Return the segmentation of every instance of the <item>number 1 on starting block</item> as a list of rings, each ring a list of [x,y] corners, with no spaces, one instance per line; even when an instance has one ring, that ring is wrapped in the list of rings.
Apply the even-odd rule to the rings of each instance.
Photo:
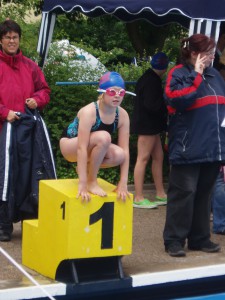
[[[99,184],[107,193],[107,197],[102,197],[95,195],[91,195],[91,202],[82,202],[80,198],[76,198],[78,190],[78,180],[74,179],[63,179],[61,180],[44,180],[40,182],[39,193],[39,215],[38,220],[30,220],[24,222],[23,244],[23,263],[27,266],[49,277],[54,278],[55,272],[60,262],[67,259],[75,259],[101,257],[120,256],[131,254],[132,248],[132,220],[133,214],[132,199],[132,195],[124,201],[117,199],[117,194],[114,192],[115,186],[99,178]]]

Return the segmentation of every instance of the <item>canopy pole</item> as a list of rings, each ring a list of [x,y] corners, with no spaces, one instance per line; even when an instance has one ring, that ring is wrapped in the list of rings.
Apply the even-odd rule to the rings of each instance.
[[[40,60],[39,66],[43,68],[44,66],[45,61],[47,57],[49,48],[51,43],[54,29],[56,18],[56,14],[54,13],[42,13],[42,18],[41,27],[39,35],[39,38],[37,50],[41,57],[41,62]]]

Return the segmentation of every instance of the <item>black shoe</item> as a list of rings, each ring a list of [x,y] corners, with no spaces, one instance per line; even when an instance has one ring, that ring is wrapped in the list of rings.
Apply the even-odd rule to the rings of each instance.
[[[188,246],[188,249],[191,250],[198,251],[202,251],[208,253],[212,253],[219,252],[221,248],[219,244],[214,243],[210,240],[206,242],[199,246]]]
[[[2,230],[0,230],[0,242],[7,242],[11,240],[11,234],[7,232],[5,232]]]
[[[168,254],[173,257],[182,257],[186,256],[186,254],[183,248],[179,242],[174,242],[170,244],[165,248],[165,249]]]

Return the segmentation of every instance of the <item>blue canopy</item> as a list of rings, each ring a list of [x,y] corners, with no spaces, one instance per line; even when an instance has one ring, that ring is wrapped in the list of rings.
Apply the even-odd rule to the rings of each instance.
[[[189,34],[200,32],[213,36],[214,36],[217,41],[219,30],[220,22],[225,20],[225,0],[45,0],[44,2],[42,16],[42,22],[39,37],[38,50],[44,61],[47,55],[49,46],[54,28],[55,20],[57,14],[75,12],[73,11],[78,11],[90,17],[95,17],[107,14],[112,15],[125,22],[129,22],[140,19],[144,19],[157,26],[167,24],[172,22],[176,22],[189,29]]]
[[[138,0],[140,1],[132,0],[84,0],[49,0],[44,2],[43,12],[53,12],[58,13],[67,12],[71,12],[75,10],[80,11],[89,16],[94,17],[104,14],[112,14],[119,17],[122,21],[130,21],[139,18],[147,18],[152,17],[152,15],[163,17],[168,15],[171,20],[176,19],[178,14],[186,18],[215,20],[220,21],[225,20],[225,15],[224,10],[225,4],[225,0],[173,0]],[[160,22],[159,19],[156,23]]]

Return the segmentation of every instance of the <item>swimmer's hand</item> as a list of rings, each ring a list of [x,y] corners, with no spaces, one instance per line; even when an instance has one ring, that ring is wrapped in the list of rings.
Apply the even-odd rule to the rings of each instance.
[[[117,193],[117,199],[120,200],[124,201],[125,202],[127,197],[130,198],[130,196],[127,188],[127,184],[121,183],[119,181],[119,183],[114,191],[115,192]]]
[[[87,186],[79,183],[78,186],[78,193],[76,197],[77,199],[80,198],[81,198],[82,202],[90,202],[91,199],[91,195],[89,193],[87,189]]]

